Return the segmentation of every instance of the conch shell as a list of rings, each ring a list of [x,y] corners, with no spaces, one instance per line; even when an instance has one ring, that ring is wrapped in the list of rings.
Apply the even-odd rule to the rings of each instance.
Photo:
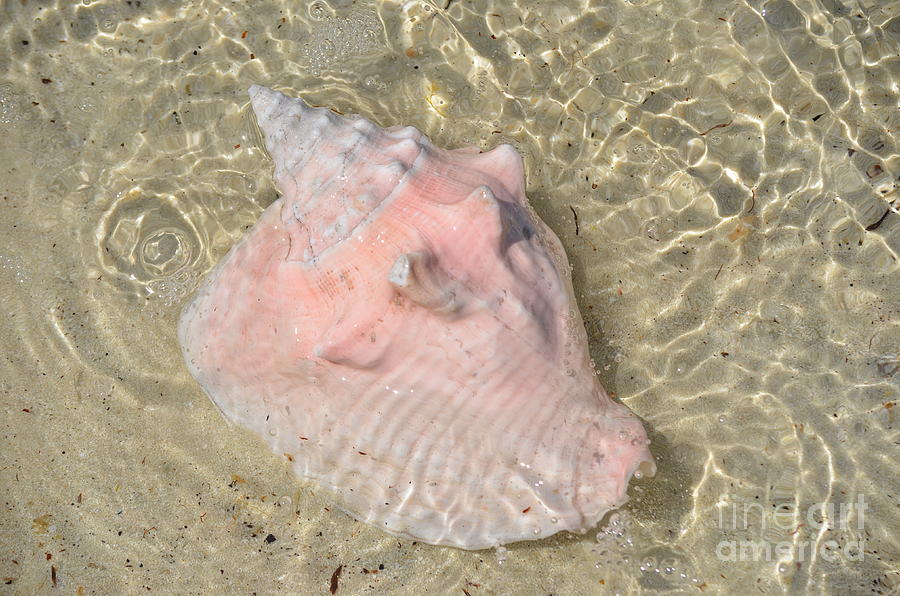
[[[627,408],[608,399],[589,364],[586,335],[574,301],[567,262],[559,239],[529,210],[524,193],[523,159],[507,144],[484,153],[475,148],[441,150],[413,127],[381,128],[359,116],[346,117],[256,85],[250,89],[251,102],[275,165],[275,180],[283,194],[211,272],[181,316],[179,336],[190,371],[228,419],[259,434],[277,454],[288,454],[296,473],[333,492],[346,512],[387,532],[429,543],[476,549],[590,527],[626,500],[627,484],[636,471],[651,475],[655,470],[642,424]]]

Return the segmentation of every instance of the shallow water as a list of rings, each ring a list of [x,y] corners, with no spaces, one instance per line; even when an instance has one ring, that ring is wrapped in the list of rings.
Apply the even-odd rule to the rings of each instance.
[[[3,418],[0,422],[0,593],[206,593],[224,585],[232,592],[358,593],[545,594],[626,593],[892,593],[900,586],[896,404],[900,387],[900,219],[896,191],[900,14],[896,4],[871,1],[462,2],[362,3],[99,1],[46,3],[0,0],[0,276]],[[359,112],[384,125],[415,124],[441,146],[514,144],[526,158],[528,198],[566,245],[597,368],[605,386],[646,421],[659,469],[656,478],[635,482],[629,504],[596,531],[471,553],[396,539],[346,517],[314,486],[299,482],[262,441],[226,423],[185,370],[174,334],[179,309],[200,279],[276,197],[271,168],[246,100],[246,87],[255,83],[273,86],[345,112]]]

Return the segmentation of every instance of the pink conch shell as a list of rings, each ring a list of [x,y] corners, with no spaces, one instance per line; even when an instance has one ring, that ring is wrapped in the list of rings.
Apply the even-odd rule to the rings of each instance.
[[[360,116],[343,117],[257,85],[250,89],[251,102],[275,165],[275,179],[283,194],[215,268],[182,314],[178,332],[190,371],[228,419],[261,435],[277,454],[290,454],[296,473],[332,491],[350,515],[391,533],[430,543],[475,549],[587,528],[625,501],[628,481],[637,470],[650,475],[655,470],[641,423],[626,407],[609,400],[589,365],[586,335],[574,302],[565,254],[557,237],[529,211],[523,191],[523,163],[515,148],[504,144],[484,154],[476,149],[440,150],[412,126],[382,129]]]

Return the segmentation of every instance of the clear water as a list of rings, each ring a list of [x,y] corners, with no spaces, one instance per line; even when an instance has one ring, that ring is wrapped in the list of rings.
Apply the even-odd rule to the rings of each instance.
[[[249,592],[339,593],[559,594],[628,593],[895,593],[898,589],[898,386],[900,382],[900,221],[896,191],[900,12],[896,3],[867,0],[515,2],[232,2],[0,0],[0,380],[3,414],[0,424],[0,592],[99,594]],[[646,421],[660,469],[657,477],[635,483],[632,502],[596,531],[470,553],[395,539],[348,518],[313,486],[301,483],[257,438],[226,424],[182,365],[174,330],[180,307],[200,278],[276,197],[268,161],[244,93],[253,82],[278,87],[345,112],[359,112],[384,125],[415,124],[441,146],[515,144],[526,158],[529,200],[567,246],[597,368],[606,387]]]

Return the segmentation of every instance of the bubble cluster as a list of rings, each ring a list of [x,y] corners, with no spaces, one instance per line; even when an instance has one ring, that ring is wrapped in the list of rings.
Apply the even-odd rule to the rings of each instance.
[[[383,30],[381,23],[373,12],[359,11],[343,16],[332,16],[330,9],[322,2],[315,2],[310,7],[311,31],[302,40],[303,53],[309,68],[315,73],[319,73],[345,61],[374,53],[383,48],[382,44]]]
[[[614,512],[609,517],[606,525],[599,529],[596,536],[596,543],[591,550],[597,558],[595,565],[599,569],[622,568],[628,572],[639,573],[641,584],[646,587],[658,589],[671,588],[678,584],[699,584],[699,580],[684,556],[672,549],[664,547],[654,547],[641,552],[630,535],[631,519],[627,512]]]
[[[0,271],[8,272],[12,274],[12,277],[17,284],[22,284],[29,280],[30,276],[22,258],[18,256],[9,256],[0,254]]]

